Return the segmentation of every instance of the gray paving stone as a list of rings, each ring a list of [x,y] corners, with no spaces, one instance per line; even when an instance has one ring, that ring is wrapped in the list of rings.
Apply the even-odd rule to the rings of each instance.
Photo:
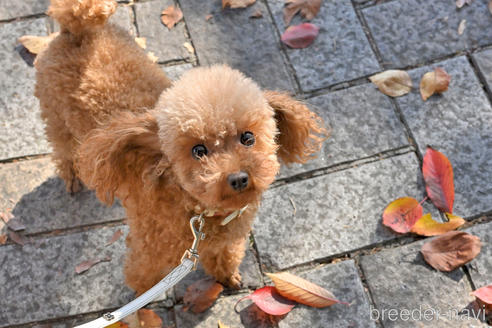
[[[492,279],[491,275],[492,271],[492,223],[485,224],[480,224],[466,230],[468,232],[481,238],[482,245],[481,252],[473,261],[468,264],[469,270],[471,276],[476,288],[479,288],[488,285],[492,284]]]
[[[318,309],[297,305],[284,319],[279,322],[279,328],[285,328],[290,327],[294,328],[329,327],[338,327],[342,328],[351,327],[365,327],[363,328],[375,327],[374,323],[368,320],[370,316],[370,307],[368,298],[366,294],[353,260],[349,260],[335,264],[327,265],[302,273],[297,273],[297,275],[322,287],[332,292],[339,300],[347,302],[350,306],[338,304],[322,309]]]
[[[49,4],[49,0],[24,0],[20,1],[4,0],[0,0],[0,20],[4,20],[11,19],[18,17],[22,17],[31,15],[44,13],[48,8]]]
[[[487,49],[474,54],[473,55],[473,56],[477,63],[482,73],[483,74],[490,89],[492,88],[492,49]]]
[[[12,210],[12,214],[22,223],[26,226],[25,234],[36,233],[117,220],[125,217],[125,212],[118,201],[111,208],[100,203],[93,192],[85,189],[73,195],[66,192],[64,182],[54,175],[55,168],[48,157],[40,159],[0,165],[0,207],[0,211]]]
[[[135,36],[136,35],[136,31],[135,27],[133,23],[133,12],[131,8],[131,7],[120,4],[119,5],[114,14],[110,17],[109,22],[113,24],[117,25],[128,31],[131,35]]]
[[[274,29],[266,8],[263,2],[258,1],[253,5],[245,9],[222,10],[220,1],[189,0],[180,2],[193,41],[200,65],[208,65],[216,63],[225,63],[243,72],[257,82],[263,87],[272,89],[293,90],[293,85],[283,61],[280,46],[274,34]],[[257,19],[249,18],[257,9],[263,13],[263,18]],[[210,14],[214,17],[207,21],[205,17]]]
[[[383,58],[385,67],[403,67],[427,62],[430,60],[452,54],[462,50],[474,48],[492,43],[492,36],[489,32],[489,27],[492,23],[492,18],[487,8],[487,1],[476,1],[471,5],[467,5],[459,9],[447,0],[430,1],[422,0],[397,0],[370,7],[362,10],[363,14]],[[462,35],[458,35],[458,27],[462,19],[466,20],[466,27]]]
[[[343,162],[367,157],[389,149],[393,149],[407,145],[408,141],[403,126],[396,115],[392,105],[388,98],[378,91],[372,85],[366,84],[312,98],[306,101],[323,119],[326,125],[331,131],[331,135],[325,142],[322,150],[317,158],[303,165],[298,164],[282,168],[280,178],[319,168]]]
[[[311,179],[284,185],[266,192],[256,220],[254,224],[254,235],[261,263],[278,269],[282,269],[321,258],[352,251],[371,245],[396,238],[395,234],[381,224],[381,214],[390,201],[400,197],[407,196],[423,199],[423,190],[419,165],[414,152],[403,155],[371,163]],[[296,208],[295,214],[292,202]]]
[[[0,262],[2,266],[0,273],[0,296],[0,309],[0,327],[26,323],[41,320],[52,319],[118,307],[132,300],[134,294],[124,284],[122,269],[123,255],[125,251],[125,245],[123,236],[115,244],[104,246],[118,228],[127,232],[127,226],[119,227],[105,228],[67,235],[35,240],[25,246],[11,245],[0,247]],[[103,258],[107,256],[111,257],[111,261],[97,264],[83,274],[75,274],[75,267],[80,263],[87,260]]]
[[[312,45],[303,49],[293,49],[287,48],[287,54],[295,70],[303,91],[317,89],[370,74],[380,70],[379,65],[359,22],[350,0],[329,0],[323,2],[319,13],[311,22],[320,28],[318,36]],[[268,0],[273,16],[281,34],[285,31],[286,27],[283,20],[283,11],[285,0]],[[303,21],[297,16],[290,24],[295,26]]]
[[[245,288],[256,289],[262,285],[262,281],[261,274],[259,270],[259,265],[252,251],[249,247],[246,251],[245,256],[239,268],[242,278],[242,287]],[[199,265],[196,271],[192,272],[187,276],[181,282],[177,284],[174,290],[176,300],[181,301],[188,287],[195,282],[206,277],[207,277],[201,265]]]
[[[44,18],[32,20],[16,22],[0,25],[0,159],[51,152],[44,135],[44,125],[40,117],[38,100],[34,96],[35,72],[34,68],[27,65],[15,50],[18,38],[26,34],[35,35],[44,35],[48,34]]]
[[[437,66],[443,67],[451,76],[449,90],[441,95],[434,95],[424,103],[417,88],[409,94],[397,99],[400,106],[421,152],[425,152],[426,145],[431,145],[446,155],[450,159],[454,170],[455,198],[454,213],[468,217],[492,210],[492,144],[492,108],[472,68],[464,56],[444,61],[429,67],[420,68],[409,72],[414,84],[418,86],[422,75]]]
[[[161,22],[160,15],[163,10],[175,3],[171,0],[162,0],[160,1],[154,1],[139,3],[135,4],[136,21],[140,37],[145,37],[147,41],[147,46],[146,51],[153,52],[158,58],[158,62],[163,62],[173,60],[182,60],[190,57],[190,54],[183,45],[187,40],[185,34],[185,24],[182,20],[170,30]]]
[[[185,64],[181,65],[169,66],[162,67],[162,68],[170,80],[174,81],[178,79],[179,79],[182,74],[193,67],[193,65],[191,64]]]
[[[437,271],[426,264],[420,252],[422,246],[428,239],[405,246],[383,251],[373,255],[361,257],[361,266],[374,301],[376,308],[371,310],[371,318],[380,318],[385,327],[483,327],[487,326],[463,313],[463,318],[456,315],[464,310],[475,298],[470,295],[471,287],[462,269],[453,270],[450,274]]]

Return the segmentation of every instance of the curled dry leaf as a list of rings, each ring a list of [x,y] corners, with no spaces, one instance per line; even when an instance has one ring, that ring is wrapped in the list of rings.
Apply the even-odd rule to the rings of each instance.
[[[462,35],[463,34],[466,27],[466,20],[464,19],[460,21],[458,28],[458,30],[457,30],[459,35]]]
[[[144,37],[137,37],[136,36],[135,41],[142,49],[146,49],[146,38]]]
[[[222,8],[230,7],[231,9],[240,8],[245,8],[255,3],[257,1],[255,0],[222,0]]]
[[[38,54],[40,53],[47,48],[49,44],[59,33],[57,32],[51,34],[47,36],[38,36],[26,35],[19,38],[18,40],[27,50],[33,54]]]
[[[421,252],[426,262],[435,269],[446,272],[451,271],[469,262],[479,254],[481,249],[481,243],[479,238],[465,232],[459,231],[450,231],[424,244],[421,249]]]
[[[161,19],[162,23],[166,25],[169,28],[167,29],[171,29],[183,18],[183,14],[179,7],[172,5],[164,9],[161,13]]]
[[[404,197],[395,200],[388,205],[385,209],[383,213],[383,224],[391,228],[396,232],[401,233],[406,233],[411,231],[411,229],[415,224],[423,215],[423,208],[416,199],[409,197]]]
[[[437,208],[445,212],[452,213],[455,193],[454,191],[453,170],[452,166],[449,160],[445,155],[429,146],[428,146],[423,159],[422,171],[426,186],[426,190],[429,197]]]
[[[411,229],[411,232],[421,235],[426,236],[432,236],[441,235],[449,231],[455,230],[457,228],[463,225],[466,221],[462,218],[458,216],[448,213],[446,213],[450,221],[442,223],[433,220],[430,213],[428,213],[420,218]]]
[[[112,244],[118,240],[123,234],[123,231],[121,229],[117,229],[119,230],[115,231],[111,238],[110,238],[106,244],[106,246],[108,246]]]
[[[436,68],[434,71],[425,73],[422,78],[420,84],[420,91],[422,99],[425,101],[432,95],[435,93],[441,93],[447,91],[451,78],[447,72],[441,68]]]
[[[267,286],[257,290],[251,294],[240,299],[236,304],[236,305],[240,302],[245,299],[250,299],[263,311],[268,314],[273,315],[283,315],[291,311],[296,304],[296,302],[286,298],[279,294],[275,288],[271,286]]]
[[[308,20],[313,19],[318,13],[320,9],[321,5],[321,0],[287,0],[286,3],[287,4],[283,11],[284,17],[285,26],[289,25],[293,17],[299,12],[300,12],[302,16]]]
[[[410,92],[413,86],[412,82],[410,77],[406,71],[398,70],[388,70],[374,75],[369,78],[371,82],[377,86],[380,91],[386,95],[393,97],[398,97],[406,94]]]
[[[186,311],[190,308],[193,313],[199,313],[203,312],[209,308],[215,301],[223,290],[223,286],[215,281],[215,279],[209,277],[197,281],[188,287],[183,298],[184,305],[183,310]]]
[[[484,306],[488,311],[492,311],[492,285],[488,285],[480,288],[472,292],[472,293]]]
[[[95,265],[102,262],[107,262],[111,261],[111,258],[107,257],[100,259],[95,259],[89,260],[82,262],[75,267],[75,272],[78,274],[80,274],[88,270]]]
[[[288,27],[282,35],[280,40],[289,47],[297,49],[301,48],[305,48],[312,44],[316,38],[319,32],[319,28],[313,24],[307,23],[297,25]]]
[[[267,273],[267,276],[271,278],[274,283],[279,294],[287,298],[297,302],[303,304],[313,307],[321,308],[333,305],[333,304],[340,303],[347,305],[349,304],[338,300],[337,300],[333,294],[327,290],[311,282],[287,272],[275,273]]]

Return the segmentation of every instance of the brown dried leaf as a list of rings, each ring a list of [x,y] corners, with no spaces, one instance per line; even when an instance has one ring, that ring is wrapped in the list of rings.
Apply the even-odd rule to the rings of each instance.
[[[245,8],[255,3],[257,1],[255,0],[222,0],[222,8],[230,7],[231,9],[240,8]]]
[[[451,78],[451,76],[443,69],[438,67],[432,72],[428,72],[424,74],[421,80],[420,85],[420,91],[422,99],[425,101],[432,95],[435,93],[441,93],[447,91]]]
[[[377,86],[380,91],[386,95],[393,97],[398,97],[406,94],[410,92],[413,86],[412,82],[410,77],[406,71],[398,70],[388,70],[374,75],[369,78],[371,82]]]
[[[75,272],[78,274],[80,274],[88,270],[95,265],[102,262],[106,262],[111,261],[111,258],[107,257],[100,259],[95,259],[89,260],[82,262],[75,267]]]
[[[137,37],[136,36],[135,41],[141,48],[146,49],[146,38],[144,37]]]
[[[3,234],[1,235],[0,236],[0,245],[4,245],[6,242],[8,237],[6,237],[8,236]]]
[[[450,231],[424,244],[421,249],[421,252],[425,260],[429,265],[438,270],[448,272],[453,270],[469,262],[479,254],[481,249],[481,245],[480,238],[477,237],[462,231]]]
[[[208,21],[213,18],[213,15],[211,14],[209,14],[205,16],[205,20]]]
[[[464,19],[460,21],[458,28],[458,34],[461,35],[462,35],[466,27],[466,20]]]
[[[287,298],[306,305],[319,308],[330,306],[337,303],[348,304],[337,300],[333,294],[327,290],[319,286],[304,279],[287,272],[275,273],[277,274],[267,273],[265,274],[272,279],[279,294]]]
[[[164,9],[161,13],[161,19],[162,23],[166,25],[169,28],[167,29],[171,29],[183,18],[183,14],[181,10],[173,5],[172,5]]]
[[[49,44],[59,33],[57,32],[51,34],[47,36],[38,36],[26,35],[19,38],[18,41],[20,43],[33,54],[38,54],[40,53],[47,48]]]
[[[251,18],[262,18],[263,16],[263,15],[260,9],[257,9],[254,13],[249,16]]]
[[[108,246],[112,244],[118,240],[123,234],[123,231],[121,229],[117,229],[119,230],[115,231],[111,238],[108,241],[105,246]]]
[[[184,305],[183,310],[186,311],[190,308],[193,313],[199,313],[203,312],[209,308],[215,301],[219,295],[223,290],[223,286],[216,282],[214,278],[209,277],[197,281],[188,287],[183,298]]]
[[[302,16],[308,20],[313,19],[318,13],[320,9],[321,5],[321,0],[287,0],[285,4],[289,4],[284,8],[283,14],[284,12],[284,21],[286,26],[289,25],[293,17],[299,12],[300,12]]]

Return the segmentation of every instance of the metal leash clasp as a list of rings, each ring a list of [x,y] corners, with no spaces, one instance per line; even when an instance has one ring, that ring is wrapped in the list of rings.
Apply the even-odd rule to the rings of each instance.
[[[205,235],[202,231],[205,221],[203,217],[204,213],[203,212],[199,215],[193,216],[190,220],[190,225],[194,238],[193,244],[190,249],[186,250],[182,257],[181,261],[182,263],[184,259],[188,259],[194,262],[193,270],[196,269],[199,257],[198,250],[199,241],[205,239]],[[198,222],[198,229],[195,227]]]

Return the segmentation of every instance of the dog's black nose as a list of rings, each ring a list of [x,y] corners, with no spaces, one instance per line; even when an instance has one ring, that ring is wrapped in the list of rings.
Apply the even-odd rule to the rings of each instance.
[[[243,171],[238,172],[230,174],[227,178],[229,184],[234,190],[239,191],[243,190],[244,189],[248,186],[249,181],[249,177],[247,173]]]

